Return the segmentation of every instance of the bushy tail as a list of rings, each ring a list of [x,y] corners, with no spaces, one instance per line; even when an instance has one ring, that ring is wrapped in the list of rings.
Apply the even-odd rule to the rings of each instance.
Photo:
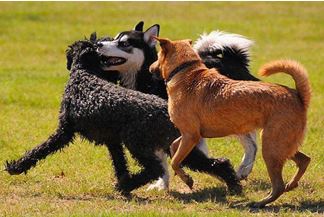
[[[236,80],[250,80],[257,81],[258,79],[251,74],[250,75],[249,66],[250,61],[249,54],[250,47],[253,45],[253,41],[250,40],[241,35],[234,34],[223,32],[218,31],[214,31],[208,34],[202,34],[194,44],[193,47],[208,68],[215,68],[219,72],[229,78]]]
[[[292,76],[295,82],[297,90],[305,109],[307,109],[309,105],[311,96],[311,90],[310,83],[308,77],[307,71],[306,70],[301,64],[296,61],[290,60],[277,60],[268,63],[261,67],[259,71],[259,74],[263,76],[268,76],[276,73],[283,72]]]
[[[25,153],[25,155],[18,160],[14,160],[9,162],[7,161],[5,165],[5,170],[11,175],[17,175],[22,173],[26,173],[30,168],[35,166],[39,160],[44,159],[49,155],[54,153],[59,150],[64,148],[67,145],[73,140],[74,134],[69,128],[59,127],[55,133],[51,136],[43,143],[29,151]]]

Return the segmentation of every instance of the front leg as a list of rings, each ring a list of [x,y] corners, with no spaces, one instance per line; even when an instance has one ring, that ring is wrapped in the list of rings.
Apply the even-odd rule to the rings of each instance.
[[[184,171],[180,166],[181,162],[183,161],[196,145],[199,141],[200,137],[199,134],[193,134],[185,133],[187,134],[182,134],[181,139],[179,136],[179,140],[177,143],[177,140],[171,144],[174,145],[174,146],[179,143],[178,147],[171,161],[171,165],[176,174],[187,184],[190,189],[192,189],[193,185],[193,181],[191,177],[187,174]]]
[[[113,165],[116,177],[117,177],[117,189],[123,192],[123,187],[122,183],[127,183],[130,178],[130,176],[125,155],[123,148],[121,144],[117,142],[112,144],[106,145],[107,147],[112,160]]]
[[[179,146],[181,140],[181,136],[179,137],[173,141],[170,147],[170,151],[171,157],[172,159],[177,150]]]

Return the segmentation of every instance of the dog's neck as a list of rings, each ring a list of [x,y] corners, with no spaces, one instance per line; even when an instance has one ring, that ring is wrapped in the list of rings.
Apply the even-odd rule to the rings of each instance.
[[[135,90],[136,88],[136,78],[138,71],[137,73],[137,69],[133,69],[135,70],[130,70],[126,72],[120,73],[121,78],[120,81],[122,86],[127,88]]]
[[[201,61],[197,59],[198,60],[190,60],[183,63],[171,71],[168,76],[165,80],[165,84],[166,84],[177,74],[184,71],[188,68],[198,63],[201,63]]]
[[[174,70],[170,71],[175,73],[169,74],[167,82],[167,90],[169,98],[172,98],[171,95],[176,98],[180,96],[173,94],[182,90],[189,94],[190,90],[196,89],[200,89],[202,87],[210,84],[210,82],[215,86],[221,86],[224,79],[229,79],[222,75],[215,69],[209,69],[204,65],[200,59],[192,59],[181,63]],[[169,76],[173,74],[173,76]]]

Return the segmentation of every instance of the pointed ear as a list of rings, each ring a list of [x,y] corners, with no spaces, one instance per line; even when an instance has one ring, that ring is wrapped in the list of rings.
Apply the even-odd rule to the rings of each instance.
[[[171,45],[172,43],[172,41],[167,38],[161,38],[155,37],[157,41],[159,41],[161,48],[166,51]]]
[[[144,23],[145,22],[141,21],[132,29],[136,31],[141,31],[142,33],[143,29]]]
[[[156,24],[147,29],[144,33],[144,41],[151,47],[155,47],[156,43],[156,40],[152,37],[157,37],[159,35],[159,31],[160,27],[158,24]]]
[[[95,43],[97,39],[97,37],[96,32],[93,32],[90,36],[90,41],[93,43]]]

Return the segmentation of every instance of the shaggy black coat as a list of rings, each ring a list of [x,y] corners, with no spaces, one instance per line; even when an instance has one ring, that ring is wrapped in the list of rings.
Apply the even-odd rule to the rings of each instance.
[[[172,141],[179,136],[179,132],[175,128],[169,119],[166,101],[158,97],[123,88],[107,81],[105,73],[101,73],[99,57],[92,42],[85,40],[74,43],[67,52],[68,66],[71,70],[69,80],[66,86],[61,105],[58,128],[54,134],[46,141],[28,152],[20,159],[6,163],[6,169],[11,175],[26,172],[32,167],[36,165],[38,161],[68,145],[73,139],[76,133],[96,144],[106,145],[110,153],[113,163],[118,183],[116,188],[125,194],[158,178],[163,174],[163,170],[160,159],[155,156],[154,152],[161,149],[167,152]],[[225,180],[229,188],[241,191],[240,184],[231,165],[228,160],[220,160],[217,164],[211,165],[218,176]],[[122,144],[124,144],[133,156],[143,168],[139,173],[131,174],[128,170]]]

